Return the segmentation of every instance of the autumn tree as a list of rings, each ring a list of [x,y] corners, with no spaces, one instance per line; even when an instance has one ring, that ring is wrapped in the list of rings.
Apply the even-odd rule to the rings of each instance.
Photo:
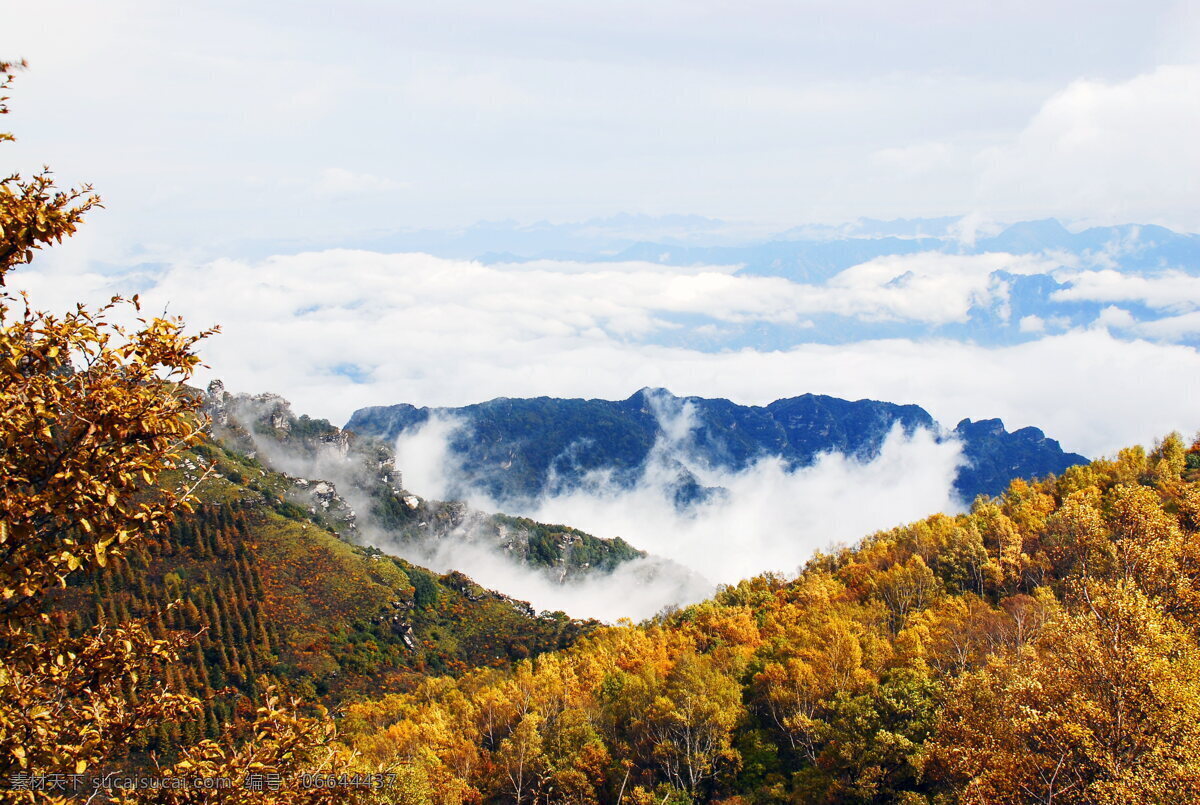
[[[196,400],[181,389],[198,362],[191,348],[205,334],[187,335],[178,320],[142,319],[137,329],[125,329],[109,319],[122,302],[118,299],[94,312],[80,306],[62,318],[33,310],[27,298],[0,294],[0,772],[79,773],[103,760],[133,732],[195,705],[153,680],[179,649],[172,641],[152,639],[139,625],[102,623],[82,637],[52,641],[37,638],[48,617],[41,609],[48,590],[88,564],[103,565],[132,539],[161,528],[185,500],[155,484],[179,450],[201,438]],[[0,180],[0,285],[14,267],[29,262],[40,247],[63,240],[100,200],[86,189],[58,191],[46,169],[28,182],[15,174]],[[3,64],[5,89],[11,83],[13,64]]]
[[[1180,625],[1159,611],[1139,588],[1121,580],[1115,586],[1096,585],[1087,590],[1083,611],[1047,625],[1033,647],[995,658],[987,667],[959,678],[943,710],[929,753],[929,773],[951,783],[966,803],[1154,803],[1200,799],[1200,770],[1195,761],[1200,749],[1200,652]]]
[[[719,671],[709,656],[689,653],[680,658],[649,705],[638,725],[652,744],[652,755],[671,783],[695,796],[727,766],[736,764],[741,760],[732,746],[733,731],[742,714],[740,688],[734,680]]]
[[[1002,497],[977,502],[970,513],[927,520],[870,536],[858,546],[815,556],[794,581],[766,575],[720,591],[715,598],[643,624],[598,630],[564,653],[543,655],[510,669],[428,681],[396,702],[354,704],[353,722],[377,721],[379,710],[391,710],[383,725],[354,724],[354,745],[376,764],[404,758],[429,791],[412,802],[748,803],[787,802],[1141,803],[1200,800],[1200,650],[1196,641],[1200,579],[1200,492],[1193,475],[1200,466],[1200,442],[1180,453],[1180,440],[1168,438],[1150,453],[1133,448],[1050,480],[1014,483]]]
[[[875,582],[877,596],[886,604],[891,616],[891,623],[894,631],[899,631],[908,616],[925,608],[940,592],[940,582],[919,555],[914,555],[904,563],[898,564],[879,574]]]

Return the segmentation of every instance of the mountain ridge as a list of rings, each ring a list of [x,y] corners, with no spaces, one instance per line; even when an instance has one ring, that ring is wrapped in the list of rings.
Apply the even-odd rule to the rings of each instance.
[[[499,500],[525,499],[577,486],[588,471],[610,470],[620,485],[635,483],[657,441],[668,436],[666,424],[688,418],[682,456],[737,472],[768,456],[780,456],[791,470],[810,465],[822,453],[837,452],[862,462],[876,457],[886,437],[898,426],[907,437],[923,427],[942,439],[960,437],[968,463],[955,480],[955,489],[966,502],[981,494],[998,495],[1014,477],[1031,478],[1058,472],[1088,459],[1065,451],[1038,428],[1025,428],[1009,433],[999,419],[962,420],[953,431],[941,427],[921,406],[863,399],[854,401],[813,393],[773,401],[765,406],[744,406],[721,398],[677,397],[666,390],[643,388],[625,400],[539,398],[501,398],[457,408],[419,408],[405,403],[357,409],[344,427],[350,431],[391,441],[437,417],[457,419],[464,424],[449,436],[448,449],[461,461],[465,491],[473,488]],[[681,467],[678,500],[684,504],[705,497],[693,473]]]

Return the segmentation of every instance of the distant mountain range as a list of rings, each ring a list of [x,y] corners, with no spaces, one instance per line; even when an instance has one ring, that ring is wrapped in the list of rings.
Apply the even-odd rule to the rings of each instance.
[[[952,254],[978,254],[997,252],[1016,254],[1059,254],[1102,259],[1132,270],[1180,269],[1200,275],[1200,236],[1176,232],[1159,226],[1131,224],[1090,228],[1074,233],[1054,219],[1014,223],[993,235],[966,240],[953,224],[958,219],[919,219],[900,222],[865,222],[842,228],[796,228],[759,242],[724,245],[687,244],[672,240],[638,240],[608,254],[584,249],[577,251],[560,249],[508,252],[488,251],[477,256],[483,262],[522,262],[535,259],[567,259],[593,261],[646,261],[678,266],[701,265],[740,265],[742,274],[783,277],[799,283],[822,283],[842,270],[878,257],[935,251]]]
[[[837,225],[799,225],[778,232],[695,215],[619,215],[571,223],[483,221],[455,230],[399,230],[347,242],[297,244],[297,248],[310,249],[351,247],[383,252],[425,252],[447,258],[472,259],[487,263],[541,260],[620,261],[641,260],[676,266],[709,265],[740,265],[742,273],[784,277],[799,282],[820,283],[844,269],[876,257],[932,251],[957,254],[1007,253],[1071,255],[1141,272],[1173,268],[1200,275],[1200,234],[1178,232],[1156,225],[1129,223],[1072,230],[1056,219],[1021,221],[977,228],[962,216],[886,220],[864,219]]]
[[[393,440],[439,416],[460,423],[449,438],[448,448],[459,464],[459,495],[478,490],[499,502],[526,501],[576,488],[594,471],[606,471],[617,484],[631,487],[643,476],[655,446],[683,424],[687,437],[677,442],[674,492],[677,505],[684,506],[721,491],[703,486],[688,464],[739,471],[766,457],[780,457],[790,470],[812,464],[821,453],[836,452],[865,461],[876,457],[889,433],[898,425],[908,436],[921,427],[962,442],[966,464],[958,471],[954,490],[965,500],[1001,493],[1012,479],[1044,476],[1087,461],[1083,456],[1064,452],[1058,443],[1031,426],[1009,433],[998,419],[962,422],[947,432],[922,407],[867,400],[851,401],[811,394],[776,401],[766,406],[742,406],[725,399],[679,398],[664,390],[643,389],[624,401],[543,398],[499,399],[459,408],[420,408],[404,404],[359,409],[345,426],[351,432]]]

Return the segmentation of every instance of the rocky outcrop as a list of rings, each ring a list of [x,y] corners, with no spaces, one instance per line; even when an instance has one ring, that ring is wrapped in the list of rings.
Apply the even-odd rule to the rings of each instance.
[[[203,409],[209,416],[212,422],[218,426],[228,426],[228,412],[226,404],[226,393],[224,384],[220,379],[215,379],[208,384],[203,401]]]
[[[426,500],[405,489],[391,449],[385,441],[338,428],[327,421],[294,414],[287,400],[275,394],[230,394],[219,380],[212,382],[205,396],[205,408],[211,419],[211,434],[220,442],[289,477],[290,487],[283,493],[287,501],[308,513],[314,521],[350,542],[374,541],[428,546],[443,541],[472,543],[495,549],[513,561],[544,569],[551,578],[561,582],[585,573],[608,570],[623,561],[644,556],[622,540],[603,540],[573,529],[478,511],[459,501]]]
[[[294,478],[290,498],[335,531],[344,539],[351,542],[356,542],[358,533],[357,514],[347,501],[338,494],[335,485],[329,481]]]
[[[956,426],[954,433],[961,441],[967,463],[959,470],[958,485],[966,496],[972,491],[983,494],[996,494],[1006,488],[1013,478],[1030,478],[1060,473],[1067,467],[1088,461],[1082,456],[1064,452],[1058,441],[1047,438],[1039,428],[1027,427],[1009,433],[1000,419],[973,421],[965,418]]]

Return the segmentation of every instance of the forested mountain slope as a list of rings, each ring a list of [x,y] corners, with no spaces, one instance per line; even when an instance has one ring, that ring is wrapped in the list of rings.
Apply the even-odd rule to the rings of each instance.
[[[762,576],[725,589],[714,599],[645,624],[599,629],[565,652],[546,654],[505,671],[476,671],[455,679],[429,679],[417,690],[351,706],[343,723],[365,763],[404,770],[411,802],[774,803],[845,802],[1110,803],[1200,800],[1200,447],[1170,437],[1149,454],[1138,447],[1032,484],[1018,479],[999,499],[980,499],[967,515],[939,516],[868,537],[855,547],[815,557],[796,579]]]
[[[177,747],[219,734],[222,724],[237,720],[239,701],[256,704],[264,687],[275,684],[313,704],[335,705],[349,697],[412,689],[427,674],[455,674],[479,666],[501,666],[544,651],[564,647],[598,624],[573,620],[560,613],[535,613],[527,603],[486,590],[461,573],[438,574],[373,549],[349,544],[290,498],[294,480],[266,469],[257,461],[209,442],[189,450],[177,471],[164,477],[165,484],[196,485],[196,511],[179,515],[161,537],[138,542],[124,556],[71,577],[69,585],[50,601],[51,629],[78,634],[96,626],[145,619],[154,637],[196,635],[180,666],[172,670],[169,681],[175,691],[200,697],[205,709],[193,721],[161,724],[157,730],[135,736],[131,747],[171,754]]]

